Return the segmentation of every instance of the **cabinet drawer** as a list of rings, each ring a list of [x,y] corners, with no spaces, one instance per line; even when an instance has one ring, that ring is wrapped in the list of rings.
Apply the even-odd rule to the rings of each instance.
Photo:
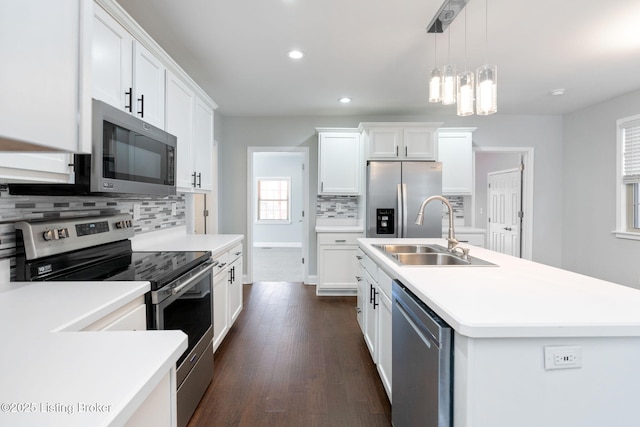
[[[218,255],[214,257],[214,261],[218,261],[218,265],[214,268],[214,275],[216,275],[221,272],[224,271],[229,264],[230,262],[229,256],[229,252],[227,250],[226,252],[219,254]]]
[[[323,245],[358,245],[357,239],[364,237],[362,233],[318,233],[317,238],[318,244]]]
[[[228,255],[229,259],[228,259],[230,263],[234,261],[241,256],[242,256],[243,252],[243,248],[242,243],[240,243],[229,250]]]
[[[368,272],[371,277],[372,280],[377,283],[378,281],[378,268],[374,261],[372,259],[365,255],[364,259],[363,260],[363,267],[366,272]]]

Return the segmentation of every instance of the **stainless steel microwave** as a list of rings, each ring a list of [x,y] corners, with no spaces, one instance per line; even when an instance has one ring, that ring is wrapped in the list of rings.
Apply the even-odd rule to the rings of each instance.
[[[9,184],[10,194],[51,195],[78,195],[105,194],[176,195],[176,161],[177,141],[176,137],[126,112],[94,99],[92,103],[92,154],[74,154],[74,165],[75,184]]]

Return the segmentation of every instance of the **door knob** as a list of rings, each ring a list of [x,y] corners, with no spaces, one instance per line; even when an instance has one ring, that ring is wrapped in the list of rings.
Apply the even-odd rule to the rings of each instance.
[[[510,231],[512,231],[512,228],[510,227],[504,227],[503,230]]]

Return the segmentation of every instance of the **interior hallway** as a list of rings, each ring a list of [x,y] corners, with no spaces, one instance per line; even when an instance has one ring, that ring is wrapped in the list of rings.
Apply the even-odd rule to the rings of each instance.
[[[296,283],[256,283],[244,286],[244,309],[215,355],[214,379],[187,427],[236,426],[319,426],[354,427],[391,426],[390,405],[371,358],[356,320],[355,297],[315,297],[315,287]]]

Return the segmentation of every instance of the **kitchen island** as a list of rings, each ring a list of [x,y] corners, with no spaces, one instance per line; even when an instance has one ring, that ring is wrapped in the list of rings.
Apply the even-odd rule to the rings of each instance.
[[[139,320],[132,322],[145,328],[143,295],[149,290],[149,282],[16,282],[0,285],[0,337],[3,349],[0,353],[0,405],[0,426],[125,426],[144,425],[173,426],[175,422],[175,362],[187,348],[187,336],[180,331],[121,330],[123,323],[109,324],[103,321],[114,314],[130,326],[132,317]],[[122,310],[131,307],[125,316]]]
[[[360,248],[384,273],[403,284],[454,329],[453,350],[454,427],[603,426],[638,426],[636,403],[640,390],[640,295],[638,290],[471,246],[461,245],[470,249],[470,255],[491,262],[495,266],[401,266],[371,244],[411,243],[447,245],[444,239],[359,239]],[[567,369],[545,369],[545,350],[566,346],[579,349],[580,366]]]

